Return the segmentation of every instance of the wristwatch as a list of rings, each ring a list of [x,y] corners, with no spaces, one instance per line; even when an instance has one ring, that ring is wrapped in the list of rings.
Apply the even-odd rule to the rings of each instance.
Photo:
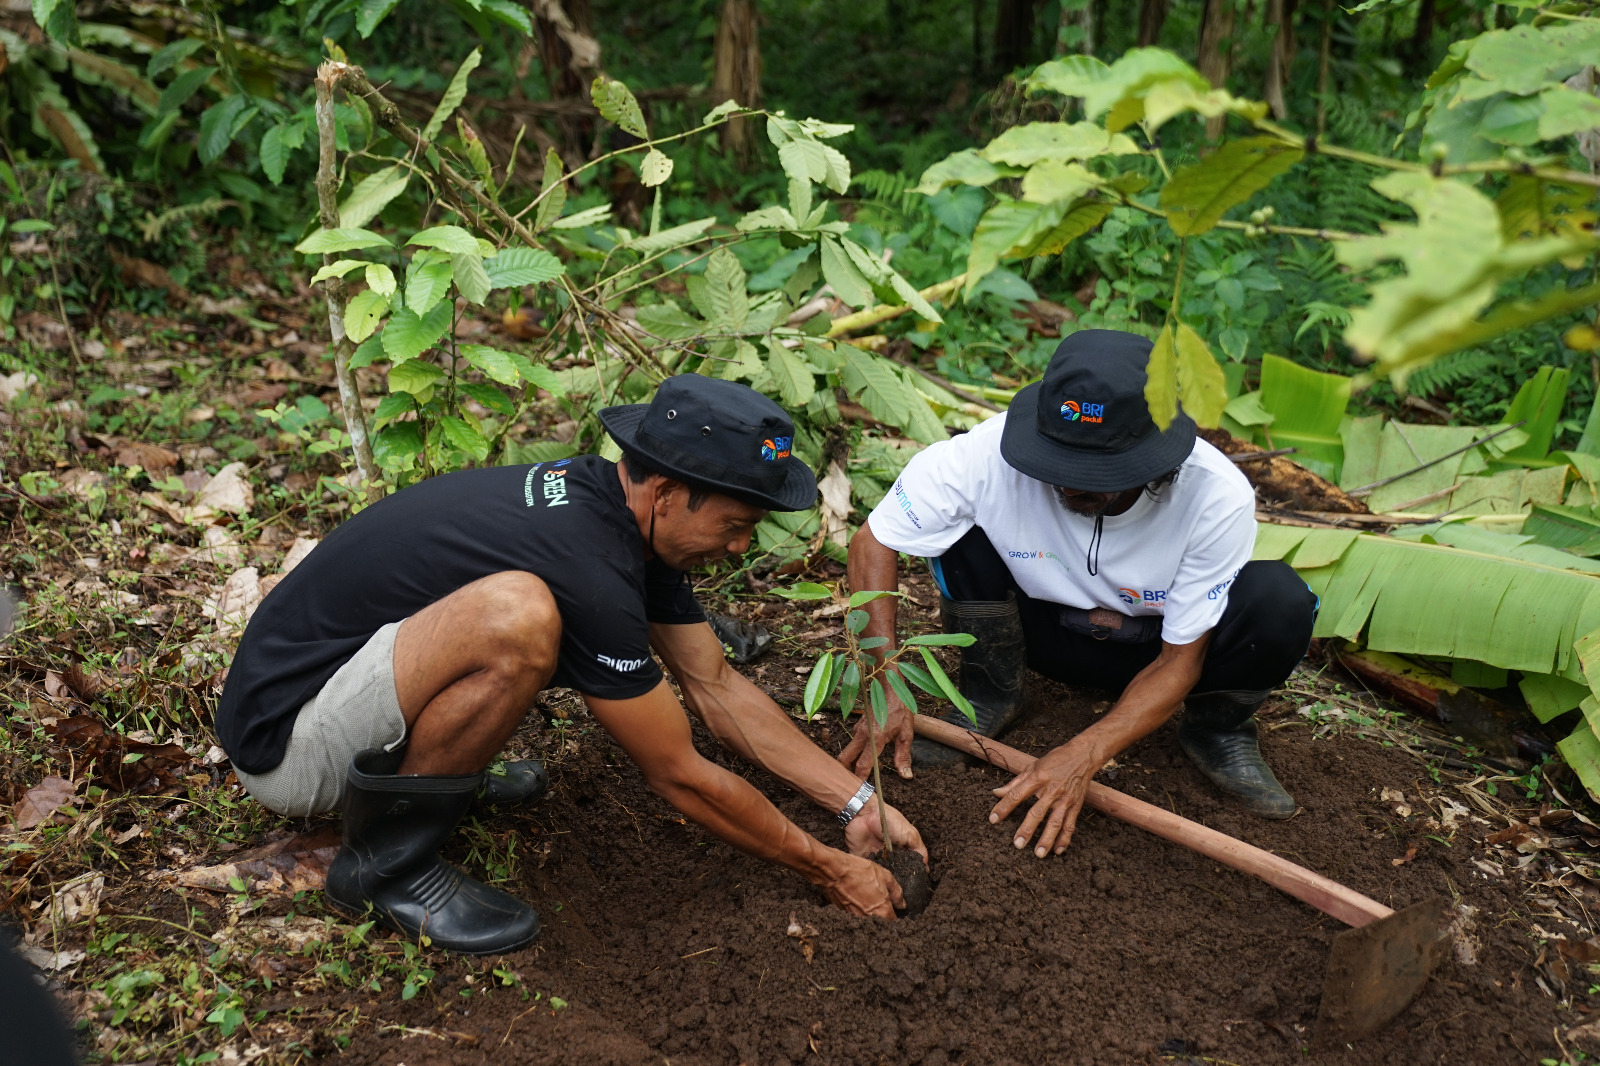
[[[842,810],[838,812],[837,817],[841,825],[847,827],[874,794],[875,789],[871,782],[864,782],[859,789]]]

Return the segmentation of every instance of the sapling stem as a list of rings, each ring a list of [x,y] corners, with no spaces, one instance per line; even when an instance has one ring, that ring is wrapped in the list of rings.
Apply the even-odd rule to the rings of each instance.
[[[875,801],[879,817],[883,846],[883,854],[887,857],[893,853],[887,821],[881,781],[881,769],[879,760],[875,755],[872,765]],[[864,712],[867,720],[869,736],[869,750],[878,753],[875,727],[876,717],[869,700]],[[859,649],[856,653],[859,661]]]

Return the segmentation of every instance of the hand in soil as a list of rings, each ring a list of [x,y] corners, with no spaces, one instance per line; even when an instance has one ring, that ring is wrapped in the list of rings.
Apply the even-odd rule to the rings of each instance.
[[[1041,757],[1027,770],[993,792],[1000,800],[990,813],[990,823],[998,823],[1007,818],[1030,797],[1039,797],[1018,829],[1013,842],[1018,849],[1026,847],[1036,831],[1043,827],[1034,850],[1037,857],[1044,858],[1053,850],[1059,856],[1068,847],[1091,780],[1106,760],[1081,736]]]
[[[881,852],[883,839],[878,820],[877,803],[869,803],[851,822],[844,832],[848,849],[854,855],[869,858]],[[903,850],[919,855],[925,865],[929,859],[928,851],[917,829],[894,807],[884,803],[889,825],[889,838],[897,853]]]
[[[835,851],[838,861],[830,878],[819,885],[831,903],[855,915],[894,919],[898,909],[903,909],[906,904],[901,887],[891,872],[871,861]]]
[[[869,731],[865,715],[859,715],[853,738],[839,756],[839,761],[864,781],[871,772],[874,761],[889,741],[893,741],[893,757],[894,767],[901,777],[908,779],[913,777],[911,755],[914,732],[912,713],[890,692],[886,696],[887,714],[885,725],[880,729],[871,730],[878,741],[878,749],[869,754]]]

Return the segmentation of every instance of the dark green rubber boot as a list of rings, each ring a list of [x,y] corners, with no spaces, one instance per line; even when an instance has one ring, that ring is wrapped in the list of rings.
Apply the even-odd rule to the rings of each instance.
[[[503,809],[537,802],[547,792],[549,781],[545,768],[540,760],[517,760],[504,763],[502,772],[485,771],[483,784],[478,791],[474,806]]]
[[[1026,648],[1018,604],[1013,593],[1004,601],[956,601],[940,596],[941,613],[945,632],[972,634],[976,643],[962,649],[962,661],[957,688],[972,703],[977,717],[976,726],[954,705],[938,717],[945,721],[995,740],[1019,720],[1023,712]],[[969,758],[965,753],[919,736],[911,748],[914,768],[936,768],[954,765]]]
[[[1290,818],[1297,809],[1296,803],[1279,782],[1261,755],[1254,712],[1266,696],[1262,695],[1247,702],[1237,699],[1234,694],[1209,694],[1189,697],[1177,730],[1180,746],[1203,774],[1222,790],[1240,799],[1248,810],[1263,818],[1280,820]]]
[[[327,874],[324,897],[333,907],[354,917],[370,913],[383,924],[414,940],[425,933],[437,948],[473,955],[498,954],[525,947],[539,935],[541,921],[535,909],[505,892],[472,879],[439,857],[438,848],[449,837],[477,794],[484,775],[397,775],[403,753],[370,749],[354,755],[348,773],[343,808],[343,843]]]

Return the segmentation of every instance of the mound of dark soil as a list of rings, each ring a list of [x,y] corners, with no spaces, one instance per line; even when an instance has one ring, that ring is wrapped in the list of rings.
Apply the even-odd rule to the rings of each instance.
[[[1098,814],[1085,815],[1066,856],[1042,860],[1012,847],[1009,828],[988,825],[991,791],[1004,777],[990,768],[958,768],[887,783],[891,800],[918,824],[931,849],[937,890],[921,918],[893,923],[856,919],[830,908],[800,879],[715,842],[646,791],[636,771],[598,730],[556,772],[541,828],[526,822],[524,856],[550,846],[541,869],[529,862],[522,893],[541,907],[546,927],[540,944],[504,961],[540,999],[524,1000],[515,988],[463,996],[462,970],[444,970],[431,990],[411,1001],[362,1005],[413,1029],[360,1036],[341,1062],[414,1066],[479,1063],[863,1064],[1108,1064],[1206,1061],[1263,1066],[1303,1062],[1336,922],[1254,880]],[[1291,725],[1263,741],[1269,759],[1305,809],[1287,823],[1257,821],[1226,802],[1183,758],[1168,727],[1128,753],[1106,782],[1298,861],[1398,908],[1436,893],[1474,909],[1464,940],[1394,1027],[1370,1040],[1314,1056],[1316,1062],[1347,1066],[1532,1062],[1556,1054],[1551,1028],[1567,1016],[1537,987],[1524,932],[1501,917],[1519,906],[1514,886],[1475,869],[1469,832],[1448,846],[1403,823],[1378,796],[1383,787],[1416,796],[1421,769],[1410,757],[1357,739],[1318,739]],[[1089,703],[1035,679],[1035,711],[1011,739],[1023,750],[1042,752],[1094,718]],[[829,816],[762,774],[750,778],[822,841],[840,842]],[[835,724],[817,729],[831,750],[844,740]],[[571,1005],[552,1012],[551,994]]]
[[[1350,513],[1369,513],[1369,509],[1359,500],[1348,495],[1335,484],[1292,461],[1292,457],[1276,456],[1268,459],[1243,462],[1238,466],[1256,489],[1259,498],[1264,502],[1299,511]],[[1246,456],[1267,450],[1252,443],[1240,440],[1221,429],[1200,429],[1200,436],[1229,456]]]

